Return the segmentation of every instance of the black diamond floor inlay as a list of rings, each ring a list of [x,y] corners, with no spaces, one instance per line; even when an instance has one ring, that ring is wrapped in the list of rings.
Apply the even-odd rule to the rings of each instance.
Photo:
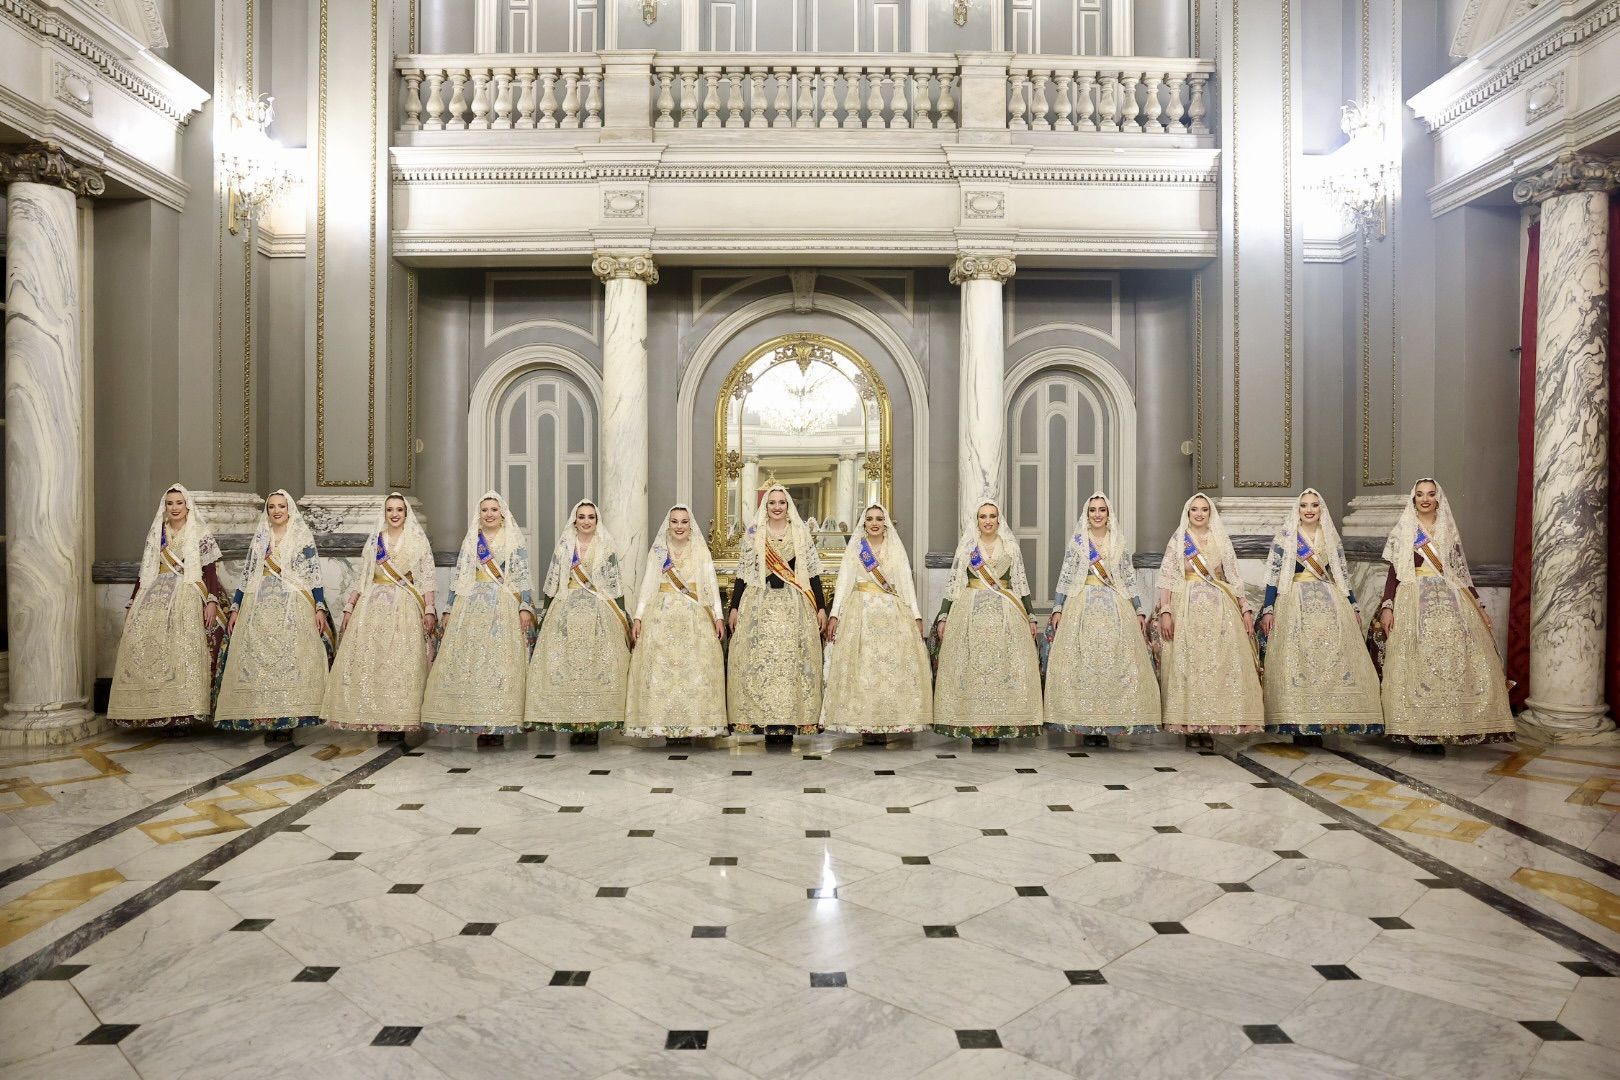
[[[892,776],[896,775],[896,771],[891,769],[885,770],[874,770],[874,775],[881,776]]]
[[[1282,859],[1304,859],[1309,858],[1303,852],[1291,849],[1283,849],[1272,852]]]
[[[803,787],[803,793],[808,794],[821,794],[826,793],[826,789],[822,787]]]
[[[405,894],[409,895],[418,893],[423,887],[423,883],[399,883],[392,886],[388,891],[391,894]]]
[[[1157,833],[1166,834],[1173,834],[1182,832],[1177,826],[1165,825],[1163,826],[1153,826],[1153,830]]]
[[[654,836],[655,830],[647,829],[633,829],[628,831],[628,837],[633,838],[649,838]]]
[[[447,770],[448,773],[453,774],[465,774],[471,771],[470,767],[454,767]]]
[[[38,981],[67,981],[87,969],[89,965],[62,964],[51,967],[36,977]]]
[[[1112,853],[1093,853],[1089,855],[1093,861],[1098,863],[1121,862],[1120,856]]]
[[[958,786],[954,789],[959,793],[970,793],[977,792],[979,789],[975,786]]]
[[[399,1047],[410,1047],[422,1030],[421,1026],[386,1026],[381,1028],[370,1044],[374,1046]]]
[[[734,866],[738,865],[738,858],[733,856],[716,856],[710,858],[709,865],[714,866]]]
[[[1389,930],[1397,930],[1412,929],[1412,926],[1404,920],[1398,917],[1372,917],[1371,920],[1382,929]]]
[[[830,830],[822,829],[811,829],[804,832],[805,838],[830,838],[831,835]]]
[[[817,761],[822,760],[822,756],[817,754],[806,754],[802,756],[802,760],[811,761]]]
[[[477,835],[480,831],[480,827],[458,827],[453,830],[452,835]]]
[[[733,770],[731,774],[733,776],[753,776],[753,770]]]
[[[140,1026],[133,1024],[101,1024],[78,1041],[78,1045],[117,1045]]]
[[[910,808],[902,806],[900,807],[886,807],[886,812],[890,814],[910,814],[911,812]]]
[[[1171,921],[1156,921],[1149,924],[1158,934],[1165,935],[1186,934],[1190,932],[1179,922]]]
[[[923,927],[926,938],[958,938],[957,929],[954,925],[926,925]]]
[[[1223,891],[1229,893],[1250,892],[1254,891],[1251,886],[1246,883],[1240,882],[1225,882],[1217,884]]]
[[[1089,758],[1089,753],[1085,752],[1068,752],[1068,756],[1072,758]]]
[[[650,793],[657,794],[671,794],[675,791],[673,787],[655,787],[650,789]]]
[[[1048,895],[1047,890],[1041,886],[1015,886],[1016,894],[1020,897],[1044,897]]]
[[[838,899],[837,890],[835,887],[811,887],[806,889],[807,899],[816,900],[834,900]]]
[[[622,898],[627,896],[628,891],[628,887],[599,887],[595,895],[602,898]]]
[[[1101,970],[1066,970],[1064,974],[1071,985],[1105,985],[1107,981]]]
[[[834,972],[810,972],[810,987],[817,988],[847,987],[846,973],[842,971]]]
[[[1561,961],[1560,963],[1577,976],[1598,978],[1615,977],[1614,973],[1607,970],[1600,965],[1590,961]]]
[[[580,971],[558,970],[553,973],[549,985],[554,986],[580,987],[586,985],[590,975],[590,971]]]
[[[1359,980],[1360,976],[1347,966],[1342,964],[1331,964],[1327,965],[1313,965],[1314,969],[1324,979],[1330,981],[1348,981]]]
[[[539,753],[534,755],[534,759],[543,760],[555,759],[556,755],[551,753]]]
[[[463,936],[492,936],[498,927],[498,923],[486,922],[468,922],[459,933]]]
[[[931,859],[927,856],[901,856],[901,861],[903,865],[931,865]]]
[[[1178,771],[1175,767],[1160,766],[1158,767],[1154,767],[1154,771],[1158,772],[1171,773]]]
[[[502,792],[519,792],[523,789],[521,785],[502,785],[498,790]]]
[[[560,806],[557,812],[570,814],[583,813],[584,806]]]
[[[700,925],[691,927],[691,938],[714,939],[727,937],[727,928],[723,926]]]
[[[232,927],[231,931],[252,932],[262,931],[275,920],[269,918],[250,918],[242,920]]]
[[[599,769],[589,770],[588,775],[610,775],[611,770]]]
[[[936,754],[936,758],[941,759],[952,759],[956,758],[956,754],[948,754],[943,753],[939,754]]]
[[[992,1029],[960,1029],[955,1032],[960,1049],[994,1049],[1001,1048],[1002,1044],[997,1032]]]
[[[676,755],[668,755],[667,760],[676,761],[681,761],[688,760],[688,755],[682,754]]]
[[[747,811],[745,807],[724,807],[721,814],[728,815],[745,815]]]
[[[355,851],[340,851],[334,853],[329,857],[329,861],[352,861],[358,859],[362,853]]]
[[[304,982],[323,983],[329,981],[338,971],[339,967],[307,966],[294,976],[292,982]]]
[[[1054,812],[1072,812],[1072,806],[1065,804],[1049,804],[1047,807],[1048,810]]]
[[[398,806],[397,809],[405,811],[413,811],[422,809],[425,804],[421,803],[406,803]]]
[[[544,854],[522,854],[517,861],[521,864],[539,864],[543,863],[547,860],[548,856]]]
[[[1258,1025],[1243,1025],[1243,1031],[1254,1044],[1289,1044],[1293,1041],[1279,1026],[1270,1024],[1260,1024]]]
[[[1120,784],[1106,784],[1104,786],[1106,790],[1129,790],[1128,785]]]
[[[1036,774],[1037,770],[1034,768],[1016,768],[1015,772],[1019,774]]]
[[[1582,1041],[1580,1036],[1555,1020],[1525,1020],[1518,1023],[1542,1041]]]
[[[1230,804],[1223,802],[1209,802],[1204,805],[1211,809],[1230,809],[1232,808]]]
[[[1008,836],[1007,829],[995,828],[980,829],[982,836]]]
[[[703,1050],[707,1049],[708,1035],[708,1030],[682,1030],[668,1032],[665,1045],[665,1050]]]

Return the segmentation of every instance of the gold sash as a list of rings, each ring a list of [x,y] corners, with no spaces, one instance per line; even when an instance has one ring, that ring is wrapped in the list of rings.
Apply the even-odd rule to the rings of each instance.
[[[810,604],[813,611],[818,607],[813,593],[797,579],[793,571],[782,557],[771,545],[768,536],[765,541],[765,561],[768,572],[776,576],[786,584],[796,588]]]
[[[670,567],[662,572],[666,580],[660,584],[660,591],[667,589],[680,595],[701,606],[701,601],[679,575],[672,562]]]
[[[183,563],[173,553],[168,547],[161,547],[160,552],[160,572],[167,573],[183,577],[184,573]],[[205,584],[199,579],[195,584],[202,598],[204,605],[210,602],[214,602],[218,608],[218,602],[209,592]],[[224,626],[223,614],[219,611],[216,615],[215,622],[219,625]]]
[[[386,558],[376,563],[373,581],[376,583],[393,585],[407,591],[417,602],[420,610],[426,612],[425,598],[423,593],[419,591],[412,581],[409,573],[402,573],[394,567],[390,558]]]
[[[273,554],[267,551],[263,560],[265,569],[283,580],[284,584],[289,584],[283,574],[280,564],[276,562]],[[312,591],[301,588],[297,590],[311,606],[313,612],[317,607]]]
[[[1020,599],[1016,597],[996,578],[991,575],[988,569],[988,560],[981,558],[980,564],[977,568],[978,579],[981,588],[991,589],[1009,601],[1024,619],[1028,620],[1028,613]]]
[[[628,642],[630,638],[631,627],[628,617],[613,600],[599,591],[584,570],[582,563],[576,561],[571,568],[572,581],[579,587],[588,590],[611,610],[619,622]]]
[[[479,560],[479,569],[487,573],[492,581],[502,584],[507,584],[500,568],[492,556],[486,560]],[[508,584],[508,590],[521,607],[522,604],[521,593]]]

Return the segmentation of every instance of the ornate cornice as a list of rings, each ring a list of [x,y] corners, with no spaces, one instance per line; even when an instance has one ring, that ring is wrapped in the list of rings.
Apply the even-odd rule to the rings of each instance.
[[[952,285],[959,285],[968,280],[989,280],[1004,284],[1016,273],[1015,259],[1010,255],[982,255],[962,254],[957,257],[949,272],[949,280]]]
[[[1547,166],[1515,183],[1512,195],[1517,203],[1538,205],[1550,198],[1580,192],[1607,191],[1620,185],[1620,162],[1611,159],[1575,152],[1565,152]]]
[[[950,183],[965,180],[997,179],[1019,184],[1064,184],[1181,186],[1210,187],[1218,182],[1218,169],[1211,167],[1021,166],[1009,168],[954,167],[947,165],[853,165],[831,164],[803,165],[763,164],[663,165],[632,170],[571,164],[414,162],[392,166],[391,180],[402,183],[497,183],[504,182],[565,183],[609,179],[636,179],[688,183],[724,183],[744,181],[819,183]]]
[[[655,261],[649,253],[632,254],[628,255],[600,253],[593,258],[592,269],[596,276],[604,282],[629,279],[639,280],[649,286],[659,283],[659,274]]]
[[[69,158],[60,145],[51,141],[26,144],[18,151],[0,151],[0,183],[34,183],[65,188],[77,196],[98,196],[104,194],[106,186],[102,172],[79,164]]]

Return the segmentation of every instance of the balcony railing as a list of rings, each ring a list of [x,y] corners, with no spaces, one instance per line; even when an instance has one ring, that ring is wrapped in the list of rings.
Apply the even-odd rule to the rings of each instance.
[[[404,132],[625,129],[857,129],[1090,133],[1144,137],[1185,136],[1207,142],[1211,62],[1181,58],[1054,57],[1001,54],[723,54],[638,52],[589,54],[407,55],[395,61],[400,78],[399,129]]]

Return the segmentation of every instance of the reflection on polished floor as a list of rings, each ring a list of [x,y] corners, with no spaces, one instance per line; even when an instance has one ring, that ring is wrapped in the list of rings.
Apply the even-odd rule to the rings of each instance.
[[[758,739],[670,749],[611,740],[587,749],[536,735],[493,750],[439,740],[409,749],[314,729],[296,746],[266,747],[253,736],[106,734],[70,747],[0,751],[0,1077],[570,1078],[1166,1078],[1588,1078],[1620,1075],[1620,752],[1480,746],[1439,759],[1410,756],[1371,740],[1318,748],[1220,741],[1214,754],[1167,742],[1087,752],[1058,737],[988,752],[924,735],[882,749],[828,736],[769,753]]]

